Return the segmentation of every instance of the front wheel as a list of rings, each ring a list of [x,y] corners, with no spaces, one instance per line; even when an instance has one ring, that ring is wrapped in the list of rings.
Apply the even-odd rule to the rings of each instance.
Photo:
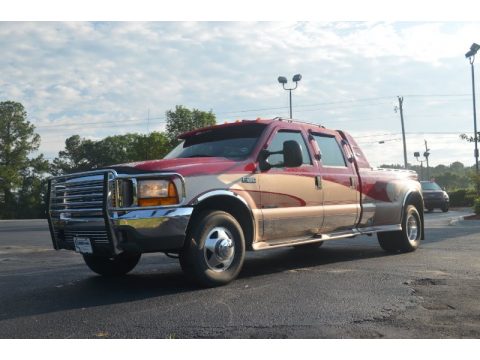
[[[443,204],[441,208],[442,212],[448,212],[449,208],[449,205],[447,204]]]
[[[225,285],[237,277],[243,265],[245,253],[245,241],[243,232],[241,227],[237,220],[231,215],[223,211],[214,211],[210,210],[202,213],[198,216],[187,236],[185,246],[179,255],[180,264],[184,272],[198,284],[202,286],[211,287]]]
[[[402,224],[402,230],[393,232],[388,232],[378,233],[378,240],[381,247],[386,251],[391,253],[408,252],[414,251],[420,246],[422,227],[422,221],[419,213],[415,206],[409,204],[405,209]]]
[[[141,254],[122,253],[112,258],[101,256],[87,255],[83,255],[84,260],[86,264],[90,269],[98,274],[105,276],[119,276],[124,275],[131,271],[136,266],[140,259]]]

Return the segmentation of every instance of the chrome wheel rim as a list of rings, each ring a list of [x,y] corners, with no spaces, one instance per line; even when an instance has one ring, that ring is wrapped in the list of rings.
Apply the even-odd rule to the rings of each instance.
[[[214,227],[208,234],[205,242],[204,251],[204,255],[207,266],[212,270],[218,272],[226,271],[231,265],[234,259],[235,253],[235,246],[232,235],[229,230],[224,227]]]
[[[419,230],[419,223],[417,217],[412,214],[410,214],[407,219],[407,236],[409,240],[409,241],[413,242],[417,240],[418,240]]]

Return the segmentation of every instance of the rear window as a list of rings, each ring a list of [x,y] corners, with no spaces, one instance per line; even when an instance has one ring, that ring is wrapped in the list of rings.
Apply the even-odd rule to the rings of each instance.
[[[345,167],[347,166],[343,154],[343,152],[335,137],[331,136],[325,136],[316,134],[312,134],[319,147],[321,155],[321,161],[323,166]]]

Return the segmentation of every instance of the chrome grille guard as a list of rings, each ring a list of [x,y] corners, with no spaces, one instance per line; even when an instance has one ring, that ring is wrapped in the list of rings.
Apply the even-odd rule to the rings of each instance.
[[[179,173],[156,172],[133,174],[118,174],[114,169],[106,169],[52,177],[48,180],[47,203],[48,207],[47,217],[54,249],[60,249],[59,241],[60,231],[71,225],[85,225],[89,223],[104,227],[107,239],[113,253],[118,254],[121,250],[118,246],[118,238],[112,220],[117,218],[119,214],[124,214],[136,210],[150,210],[181,207],[185,202],[185,180]],[[143,178],[163,178],[172,180],[176,185],[179,196],[179,204],[164,206],[150,206],[138,207],[137,196],[137,180]],[[132,186],[132,203],[128,206],[123,206],[119,199],[118,180],[130,181]],[[69,232],[69,238],[73,235]]]

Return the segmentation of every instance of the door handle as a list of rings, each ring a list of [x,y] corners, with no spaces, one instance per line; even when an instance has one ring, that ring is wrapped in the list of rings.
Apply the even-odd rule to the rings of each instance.
[[[350,177],[350,186],[352,189],[356,189],[357,187],[356,185],[356,181],[355,177]]]
[[[316,189],[321,190],[322,188],[322,176],[315,176],[315,183]]]

